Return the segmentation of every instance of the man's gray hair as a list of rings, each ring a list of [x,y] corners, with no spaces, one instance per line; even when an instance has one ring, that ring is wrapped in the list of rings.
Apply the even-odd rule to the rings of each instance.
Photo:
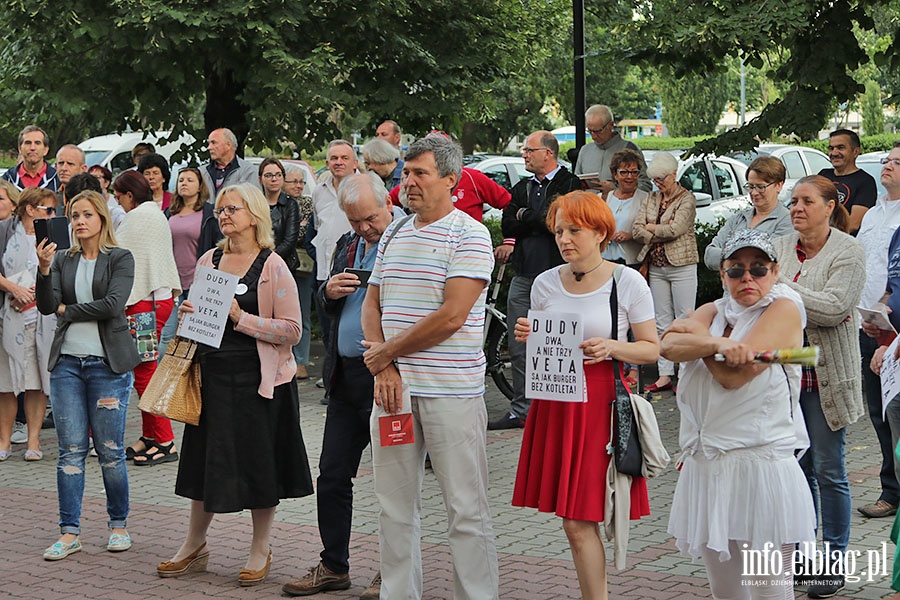
[[[28,125],[23,128],[18,137],[18,146],[20,146],[24,143],[24,139],[26,134],[34,132],[38,132],[42,134],[43,144],[49,148],[49,137],[45,131],[39,127],[35,125]]]
[[[612,121],[613,117],[612,112],[608,106],[600,104],[596,104],[589,107],[586,112],[586,119],[591,119],[595,117],[602,118],[607,121]]]
[[[375,197],[376,203],[379,208],[387,206],[388,192],[381,179],[373,172],[354,174],[344,179],[341,183],[338,190],[338,200],[339,204],[342,209],[346,206],[356,204],[360,198],[360,194],[363,189],[369,189]]]
[[[406,155],[406,162],[410,162],[422,154],[429,152],[433,153],[439,177],[445,177],[454,172],[460,178],[463,164],[461,148],[442,134],[430,134],[425,137],[417,140],[410,145]]]
[[[399,160],[400,156],[399,150],[390,143],[383,139],[379,138],[375,138],[367,143],[362,147],[363,158],[368,157],[368,161],[375,164],[388,164]]]
[[[221,128],[220,130],[225,138],[231,145],[236,151],[238,147],[238,142],[236,137],[234,133],[230,129],[226,128]]]
[[[353,150],[353,144],[347,140],[341,139],[335,139],[328,143],[326,152],[336,146],[343,145],[349,146]]]

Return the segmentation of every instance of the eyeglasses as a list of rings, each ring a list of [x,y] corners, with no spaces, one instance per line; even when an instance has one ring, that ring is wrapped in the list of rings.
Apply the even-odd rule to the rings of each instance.
[[[610,121],[605,124],[600,127],[601,128],[594,129],[588,128],[587,130],[589,134],[597,134],[602,132],[613,123]]]
[[[617,174],[622,177],[629,176],[638,176],[640,173],[640,171],[636,169],[631,170],[627,170],[621,169],[622,170],[617,170]]]
[[[766,190],[769,186],[775,185],[776,181],[771,183],[763,184],[757,184],[745,183],[743,187],[746,191],[751,192],[758,191],[762,192]]]
[[[262,175],[263,178],[269,180],[280,179],[284,177],[283,174],[279,173],[275,172],[277,173],[266,173]]]
[[[880,160],[881,164],[886,166],[886,165],[890,164],[895,167],[900,167],[900,159],[894,158],[884,158]]]
[[[298,184],[305,184],[305,181],[302,179],[285,179],[283,183],[291,185]]]
[[[667,178],[672,175],[671,173],[669,174],[664,175],[666,176],[660,177],[652,178],[652,181],[657,185],[659,185],[666,181]]]
[[[748,268],[736,266],[725,270],[726,275],[731,279],[739,280],[743,277],[746,271],[750,272],[751,277],[756,278],[761,278],[766,276],[770,270],[770,267],[762,265],[754,265]]]
[[[220,217],[223,213],[228,216],[233,216],[237,211],[246,209],[244,208],[246,207],[230,205],[219,208],[214,209],[214,213],[216,217]]]
[[[537,151],[542,150],[547,150],[549,151],[550,149],[546,147],[538,147],[534,148],[524,147],[520,150],[523,155],[529,155]]]
[[[50,206],[42,206],[38,205],[40,206],[36,206],[33,208],[40,209],[46,211],[48,215],[51,214],[55,214],[56,212],[56,207]]]

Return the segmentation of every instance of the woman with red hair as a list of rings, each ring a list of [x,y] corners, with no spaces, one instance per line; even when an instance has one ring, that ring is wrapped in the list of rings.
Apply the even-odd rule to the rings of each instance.
[[[547,226],[553,233],[565,263],[536,277],[531,292],[531,310],[579,314],[584,325],[584,340],[580,345],[584,355],[583,369],[587,392],[587,402],[563,402],[534,399],[526,424],[512,504],[559,514],[570,545],[583,599],[607,599],[605,552],[598,524],[604,521],[605,484],[610,457],[606,449],[610,435],[611,401],[615,398],[613,360],[635,364],[653,363],[659,357],[659,344],[649,286],[637,270],[622,268],[617,279],[613,277],[617,265],[600,256],[615,232],[615,219],[609,207],[595,193],[577,191],[558,197],[548,209]],[[632,481],[630,515],[634,520],[650,513],[645,479],[636,476]],[[515,325],[516,341],[525,342],[530,330],[528,318],[520,318]],[[636,340],[630,343],[626,335],[630,327]],[[616,319],[614,337],[612,317]]]

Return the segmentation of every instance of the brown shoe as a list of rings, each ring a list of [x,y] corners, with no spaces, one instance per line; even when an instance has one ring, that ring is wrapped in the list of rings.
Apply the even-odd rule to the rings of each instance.
[[[308,379],[309,377],[306,366],[304,365],[298,364],[296,370],[296,379]]]
[[[164,578],[176,577],[193,572],[200,572],[205,571],[208,563],[209,553],[205,542],[203,545],[187,557],[177,562],[167,561],[160,563],[157,568],[157,575]]]
[[[363,592],[360,597],[360,600],[377,600],[380,598],[381,580],[381,575],[379,571],[375,576],[369,586]]]
[[[302,596],[313,595],[323,591],[345,590],[351,586],[351,581],[348,573],[342,574],[335,573],[331,571],[320,561],[317,566],[310,568],[309,573],[300,579],[291,581],[286,584],[282,587],[282,591],[289,596]]]
[[[270,548],[265,565],[262,569],[254,571],[246,568],[241,569],[238,576],[238,582],[240,586],[247,587],[256,585],[264,581],[268,574],[271,565],[272,557],[272,552]]]
[[[892,505],[883,499],[879,499],[874,503],[858,508],[858,511],[865,516],[871,518],[879,518],[891,516],[897,514],[897,506]]]

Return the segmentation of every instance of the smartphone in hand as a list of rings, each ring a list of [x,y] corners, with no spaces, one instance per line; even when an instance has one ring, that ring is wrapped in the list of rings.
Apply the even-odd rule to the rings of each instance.
[[[57,245],[57,250],[68,249],[71,244],[68,219],[64,216],[59,216],[48,219],[34,219],[35,235],[35,239],[39,244],[44,238]]]
[[[349,267],[344,269],[343,273],[348,273],[356,275],[360,281],[360,286],[365,286],[372,272],[368,270],[354,269]]]

